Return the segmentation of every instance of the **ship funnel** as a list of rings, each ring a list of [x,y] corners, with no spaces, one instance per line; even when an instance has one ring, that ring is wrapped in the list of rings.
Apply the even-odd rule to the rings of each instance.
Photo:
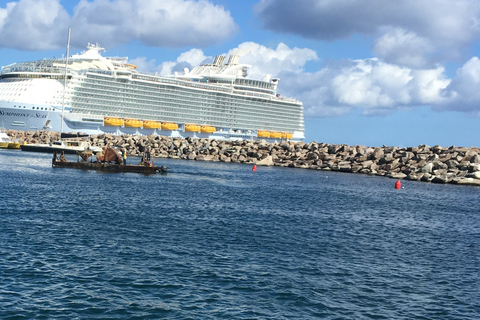
[[[223,56],[217,55],[214,60],[213,65],[217,67],[220,67],[223,63],[225,59],[225,56]]]
[[[229,58],[228,63],[226,64],[233,65],[239,64],[238,63],[240,56],[236,55],[234,55],[232,54]]]
[[[247,77],[248,75],[249,70],[248,66],[243,66],[242,71],[242,75],[243,77]]]
[[[271,78],[271,75],[270,74],[266,74],[264,80],[266,82],[270,82]]]
[[[272,85],[273,83],[274,89],[275,90],[276,90],[280,79],[278,78],[273,78],[271,81]]]

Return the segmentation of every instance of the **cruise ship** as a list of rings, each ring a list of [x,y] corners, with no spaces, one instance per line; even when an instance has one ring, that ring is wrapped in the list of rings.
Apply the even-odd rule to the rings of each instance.
[[[154,134],[175,137],[188,137],[227,140],[252,140],[263,139],[273,141],[286,140],[299,141],[304,140],[303,106],[300,101],[277,94],[278,79],[267,76],[263,81],[248,78],[249,65],[239,63],[240,57],[236,55],[215,57],[213,63],[200,65],[169,76],[142,73],[124,57],[103,57],[101,53],[105,50],[97,44],[88,44],[86,51],[69,57],[17,63],[2,67],[0,75],[0,125],[6,129],[25,130],[48,130],[60,132],[78,132],[90,134],[102,133],[147,135]]]

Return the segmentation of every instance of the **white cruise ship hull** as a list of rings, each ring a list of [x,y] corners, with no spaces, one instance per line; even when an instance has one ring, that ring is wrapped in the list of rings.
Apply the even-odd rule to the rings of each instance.
[[[25,131],[34,130],[52,129],[53,131],[60,131],[61,123],[61,113],[53,111],[49,112],[47,106],[40,108],[39,106],[30,104],[20,104],[7,101],[0,101],[0,116],[2,128]],[[52,128],[58,129],[58,130],[53,130]]]
[[[48,111],[37,109],[38,105],[30,106],[25,104],[25,108],[16,108],[9,107],[11,103],[0,100],[0,115],[3,128],[22,131],[31,131],[46,130],[56,132],[76,132],[90,134],[98,134],[105,133],[119,135],[125,134],[130,135],[158,135],[182,138],[202,138],[222,140],[255,140],[259,138],[253,134],[249,134],[230,132],[217,132],[209,134],[198,132],[188,132],[184,130],[169,130],[138,128],[132,128],[121,126],[107,126],[97,123],[93,123],[86,121],[73,121],[68,118],[72,115],[69,111],[64,112],[63,119],[63,126],[61,125],[62,121],[62,111]],[[269,141],[279,141],[279,139],[262,138]],[[301,136],[299,138],[290,140],[302,140]],[[42,108],[47,110],[47,107]]]

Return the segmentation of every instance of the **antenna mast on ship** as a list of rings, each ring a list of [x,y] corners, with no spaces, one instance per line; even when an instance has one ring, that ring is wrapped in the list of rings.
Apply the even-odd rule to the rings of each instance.
[[[65,101],[65,94],[67,83],[67,72],[68,64],[69,52],[70,38],[71,28],[69,25],[68,32],[67,47],[65,64],[64,83],[63,95],[62,102],[62,107],[61,126],[61,132],[63,132],[64,113]]]

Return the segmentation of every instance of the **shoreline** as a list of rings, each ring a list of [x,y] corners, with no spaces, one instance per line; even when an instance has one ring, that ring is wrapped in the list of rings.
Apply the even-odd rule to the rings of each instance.
[[[147,147],[151,147],[151,156],[155,158],[167,158],[187,160],[241,163],[264,166],[274,166],[375,175],[404,180],[480,186],[480,149],[476,147],[448,147],[421,145],[417,147],[369,147],[358,145],[332,144],[313,142],[295,142],[285,141],[270,143],[263,140],[225,141],[200,138],[174,138],[156,135],[144,136],[100,134],[89,136],[91,146],[103,147],[108,144],[126,149],[129,156],[142,156]],[[60,133],[55,132],[7,130],[7,134],[13,139],[21,143],[49,143],[60,139]]]

